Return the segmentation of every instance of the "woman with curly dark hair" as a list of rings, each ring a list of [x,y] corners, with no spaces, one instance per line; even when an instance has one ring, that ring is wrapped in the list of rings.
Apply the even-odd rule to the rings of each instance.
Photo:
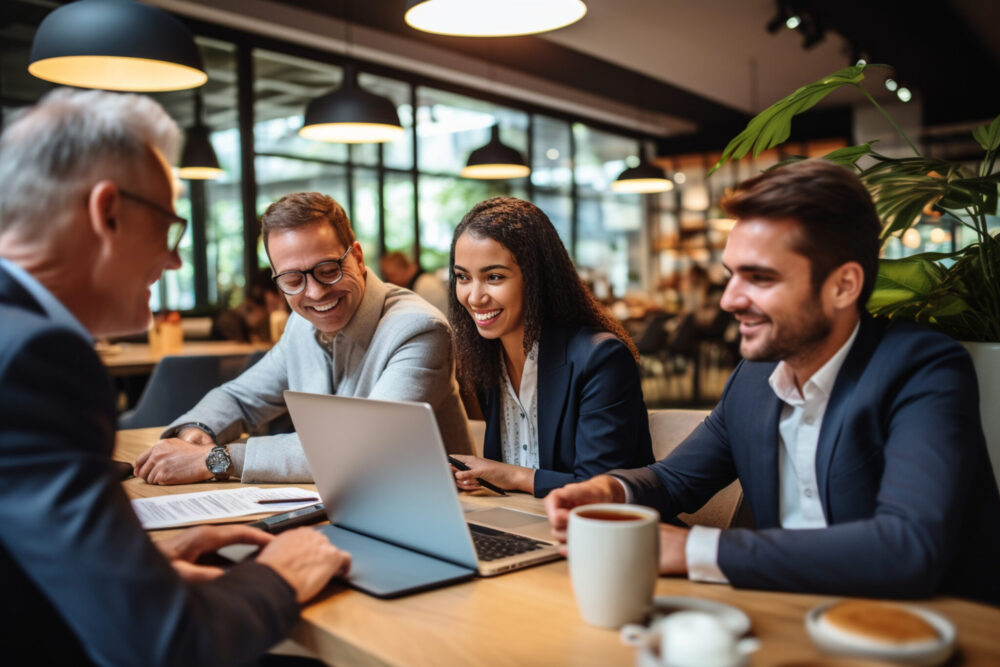
[[[653,461],[647,415],[641,391],[636,349],[621,324],[604,311],[584,285],[548,217],[533,204],[516,198],[496,197],[477,204],[464,217],[454,232],[450,260],[449,316],[454,332],[462,383],[477,394],[486,422],[484,457],[457,456],[470,470],[454,472],[460,489],[477,489],[480,477],[504,488],[520,490],[542,497],[555,488],[617,468],[638,467]]]

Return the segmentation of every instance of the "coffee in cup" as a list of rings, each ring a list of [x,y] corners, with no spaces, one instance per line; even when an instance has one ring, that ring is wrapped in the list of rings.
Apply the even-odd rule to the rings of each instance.
[[[654,510],[643,506],[619,504],[595,504],[577,507],[570,511],[567,540],[569,567],[574,592],[581,615],[586,622],[603,627],[617,627],[640,619],[651,610],[659,557],[659,514]]]

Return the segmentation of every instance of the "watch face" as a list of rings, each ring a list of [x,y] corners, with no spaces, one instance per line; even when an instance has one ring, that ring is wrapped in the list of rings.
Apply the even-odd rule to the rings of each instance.
[[[209,471],[214,475],[219,475],[227,473],[231,466],[231,459],[224,447],[214,447],[206,458],[206,464]]]

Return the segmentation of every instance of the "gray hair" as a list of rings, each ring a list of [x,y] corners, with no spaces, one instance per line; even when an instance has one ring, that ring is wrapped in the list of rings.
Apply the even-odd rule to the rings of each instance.
[[[0,234],[18,226],[20,232],[34,237],[43,232],[49,220],[61,220],[75,208],[94,184],[105,179],[117,180],[134,179],[150,148],[155,147],[171,164],[176,155],[180,134],[177,124],[157,102],[145,96],[63,88],[57,88],[46,95],[34,106],[20,112],[0,137]]]

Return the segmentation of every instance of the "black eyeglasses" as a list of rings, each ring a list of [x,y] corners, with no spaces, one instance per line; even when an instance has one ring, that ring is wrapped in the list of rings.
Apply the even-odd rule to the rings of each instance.
[[[349,246],[347,250],[339,259],[325,260],[318,263],[310,269],[305,271],[292,270],[273,276],[273,280],[279,289],[287,295],[295,295],[304,291],[307,283],[307,276],[311,275],[318,283],[329,286],[335,284],[343,278],[343,264],[354,246]]]
[[[186,219],[177,215],[171,211],[145,198],[120,188],[118,189],[121,196],[146,206],[159,213],[166,218],[169,224],[167,235],[168,246],[172,252],[176,251],[185,232],[188,222]]]

